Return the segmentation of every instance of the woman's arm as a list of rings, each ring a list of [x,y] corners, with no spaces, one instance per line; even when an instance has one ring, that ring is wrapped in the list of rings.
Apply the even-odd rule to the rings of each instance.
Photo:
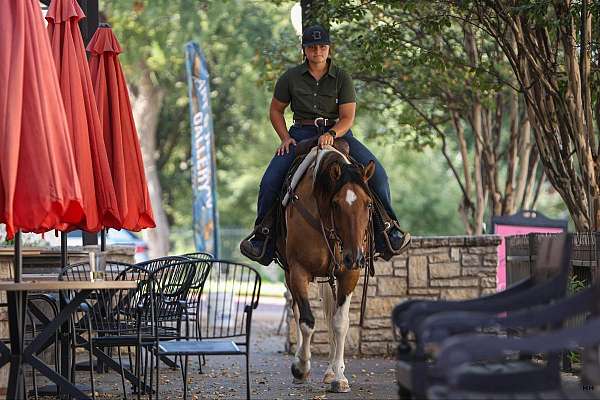
[[[352,102],[339,105],[339,121],[330,129],[336,131],[336,137],[341,137],[346,134],[353,124],[356,106],[356,102]],[[334,139],[330,134],[326,133],[319,137],[319,146],[322,147],[326,145],[333,145]]]
[[[339,105],[339,119],[337,123],[331,128],[336,132],[336,137],[340,137],[344,135],[349,130],[350,130],[353,124],[355,116],[356,104],[357,103],[353,102]]]
[[[281,144],[278,148],[276,152],[277,155],[282,155],[289,152],[289,146],[296,143],[294,139],[289,135],[284,116],[284,112],[289,103],[282,102],[273,97],[270,106],[269,114],[272,125],[277,134],[281,140]]]

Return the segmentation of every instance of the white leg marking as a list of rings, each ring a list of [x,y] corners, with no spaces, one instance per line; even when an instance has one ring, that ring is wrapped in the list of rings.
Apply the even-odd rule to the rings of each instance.
[[[335,311],[335,304],[332,293],[331,288],[329,284],[320,284],[319,289],[320,295],[323,300],[323,311],[328,330],[329,343],[330,347],[328,365],[323,378],[323,383],[328,384],[334,380],[335,376],[333,369],[334,359],[335,359],[336,345],[335,336],[333,326],[333,319]]]
[[[344,303],[336,310],[333,321],[333,326],[336,339],[336,353],[333,368],[335,375],[334,381],[332,384],[332,389],[338,388],[334,391],[349,391],[349,385],[344,373],[345,368],[344,359],[344,349],[345,341],[349,326],[349,311],[352,294],[350,293],[346,298]]]
[[[351,206],[357,198],[357,197],[354,191],[350,189],[348,189],[346,193],[346,197],[345,199],[347,203]]]
[[[314,333],[314,328],[311,329],[306,323],[299,321],[300,315],[298,306],[295,303],[294,308],[294,315],[297,326],[297,346],[293,364],[298,371],[304,376],[303,378],[295,381],[300,382],[304,381],[308,376],[311,366],[310,360],[311,358],[310,346],[312,334]]]

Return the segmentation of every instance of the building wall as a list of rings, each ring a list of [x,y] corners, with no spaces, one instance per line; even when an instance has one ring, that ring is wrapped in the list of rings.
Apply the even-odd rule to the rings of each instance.
[[[387,262],[379,261],[375,263],[375,277],[370,278],[367,291],[367,303],[363,327],[360,327],[360,304],[363,287],[363,278],[361,278],[352,298],[350,312],[350,325],[345,348],[346,355],[393,355],[395,348],[390,316],[394,306],[409,299],[456,300],[475,298],[496,292],[497,247],[501,237],[493,235],[477,236],[427,237],[414,237],[409,250]],[[328,354],[329,348],[328,334],[324,319],[318,285],[323,285],[322,290],[330,290],[328,284],[310,283],[310,303],[316,319],[316,328],[311,347],[313,354]],[[288,321],[287,350],[294,352],[295,348],[297,330],[292,310],[288,308]]]

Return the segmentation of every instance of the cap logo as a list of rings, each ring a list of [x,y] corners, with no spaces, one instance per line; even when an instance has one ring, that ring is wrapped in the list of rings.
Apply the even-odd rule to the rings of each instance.
[[[321,32],[319,31],[314,31],[312,34],[313,41],[314,40],[320,40],[321,38]]]

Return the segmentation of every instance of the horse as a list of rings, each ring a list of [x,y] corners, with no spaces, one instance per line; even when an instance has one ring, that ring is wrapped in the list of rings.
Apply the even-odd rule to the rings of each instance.
[[[349,326],[349,311],[352,294],[360,277],[360,268],[366,265],[367,257],[371,257],[368,241],[373,206],[367,182],[373,175],[376,166],[372,160],[365,167],[351,164],[347,156],[330,146],[325,146],[318,153],[314,166],[308,169],[296,188],[291,203],[285,209],[286,232],[278,242],[278,251],[285,256],[287,267],[285,274],[286,285],[293,299],[293,311],[297,329],[297,347],[291,370],[295,383],[301,383],[307,380],[311,367],[310,341],[315,329],[315,320],[309,302],[308,291],[309,283],[318,278],[327,278],[330,285],[321,285],[325,317],[328,327],[330,349],[328,366],[323,379],[333,392],[350,392],[349,382],[344,374],[344,345]]]

